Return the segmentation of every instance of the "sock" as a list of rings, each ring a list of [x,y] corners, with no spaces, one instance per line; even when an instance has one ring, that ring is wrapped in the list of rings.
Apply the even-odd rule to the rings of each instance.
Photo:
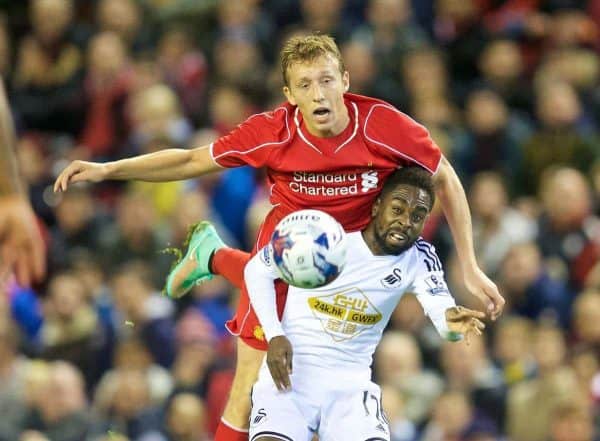
[[[214,274],[218,274],[224,277],[237,288],[243,289],[244,285],[244,269],[251,256],[249,253],[236,249],[225,247],[214,252],[209,263],[210,270]]]
[[[218,426],[215,434],[214,441],[248,441],[248,431],[234,427],[228,423],[222,418]]]

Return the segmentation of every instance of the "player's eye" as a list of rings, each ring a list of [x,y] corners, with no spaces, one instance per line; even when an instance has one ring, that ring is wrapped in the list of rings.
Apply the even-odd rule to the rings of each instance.
[[[414,215],[412,216],[413,222],[417,223],[420,222],[423,218],[423,216],[419,215]]]

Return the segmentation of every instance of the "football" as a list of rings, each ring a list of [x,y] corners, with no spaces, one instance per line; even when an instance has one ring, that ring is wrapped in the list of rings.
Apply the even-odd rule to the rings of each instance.
[[[288,284],[302,288],[316,288],[332,282],[342,271],[345,261],[347,245],[346,235],[342,226],[331,216],[319,210],[301,210],[290,214],[281,220],[276,227],[271,238],[270,247],[273,259],[282,279]]]

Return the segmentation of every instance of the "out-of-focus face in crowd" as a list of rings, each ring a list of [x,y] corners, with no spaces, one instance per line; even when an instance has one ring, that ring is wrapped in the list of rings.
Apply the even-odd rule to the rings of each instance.
[[[530,355],[531,351],[531,337],[532,325],[527,319],[519,317],[510,317],[500,322],[494,335],[494,342],[493,349],[495,357],[501,364],[506,365],[526,360]]]
[[[50,46],[56,43],[61,39],[71,23],[73,15],[73,0],[34,0],[31,2],[30,15],[30,20],[35,34],[39,42],[46,46]]]
[[[482,74],[493,84],[501,87],[505,85],[509,85],[519,78],[523,72],[523,59],[519,47],[514,41],[508,40],[498,40],[488,44],[482,54],[480,60],[479,66]]]
[[[200,440],[204,433],[204,429],[206,422],[206,412],[205,407],[201,400],[195,395],[187,393],[183,393],[175,396],[172,401],[167,414],[167,424],[171,433],[178,437],[178,439]]]
[[[499,174],[492,172],[484,172],[475,176],[472,183],[470,191],[470,201],[474,216],[485,222],[500,218],[503,214],[507,207],[508,201],[508,195]]]
[[[97,14],[96,15],[101,29],[114,32],[120,36],[125,42],[131,42],[137,33],[141,25],[141,11],[134,0],[101,0],[98,4]]]
[[[494,134],[505,127],[508,121],[508,110],[506,104],[498,94],[490,90],[480,90],[469,95],[466,105],[466,119],[469,127],[476,135],[489,135]]]
[[[517,302],[527,289],[536,279],[539,275],[542,268],[541,254],[536,244],[532,243],[523,243],[515,245],[510,249],[503,262],[500,272],[500,282],[506,295],[510,301]]]
[[[379,383],[401,386],[405,382],[410,380],[411,376],[418,374],[422,367],[421,354],[415,339],[412,335],[397,331],[392,331],[385,333],[378,347],[375,357],[375,362]]]
[[[583,174],[575,169],[565,167],[549,171],[547,175],[542,177],[541,194],[542,203],[545,211],[554,229],[560,232],[564,232],[579,228],[583,220],[590,214],[591,208],[591,198],[589,186]]]
[[[583,342],[598,346],[600,343],[600,291],[596,290],[590,290],[579,295],[575,301],[574,308],[574,314],[573,316],[575,335]]]
[[[562,129],[571,127],[577,120],[580,116],[582,111],[580,101],[573,87],[567,83],[563,82],[550,82],[539,85],[536,96],[536,109],[538,117],[546,128]]]
[[[110,77],[118,73],[125,65],[127,58],[125,46],[119,36],[112,32],[107,31],[96,34],[91,40],[89,44],[88,55],[88,69],[90,73],[104,77]]]
[[[378,29],[389,30],[396,30],[408,21],[411,16],[411,6],[409,0],[370,0],[367,10],[367,19],[371,25]]]
[[[532,340],[533,341],[532,350],[538,368],[541,373],[551,372],[563,365],[566,353],[566,348],[564,338],[561,329],[554,326],[541,324],[533,333]]]

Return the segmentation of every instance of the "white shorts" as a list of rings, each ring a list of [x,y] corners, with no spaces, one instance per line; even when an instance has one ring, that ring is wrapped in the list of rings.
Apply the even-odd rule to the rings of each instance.
[[[286,392],[279,392],[271,381],[257,381],[252,392],[252,410],[250,419],[249,440],[255,441],[262,437],[269,437],[284,441],[310,441],[316,432],[320,441],[390,441],[390,432],[388,422],[381,405],[381,392],[379,386],[369,381],[362,386],[353,383],[352,389],[342,390],[329,390],[315,384],[309,388],[293,388]],[[294,385],[294,379],[292,374],[292,385]]]

